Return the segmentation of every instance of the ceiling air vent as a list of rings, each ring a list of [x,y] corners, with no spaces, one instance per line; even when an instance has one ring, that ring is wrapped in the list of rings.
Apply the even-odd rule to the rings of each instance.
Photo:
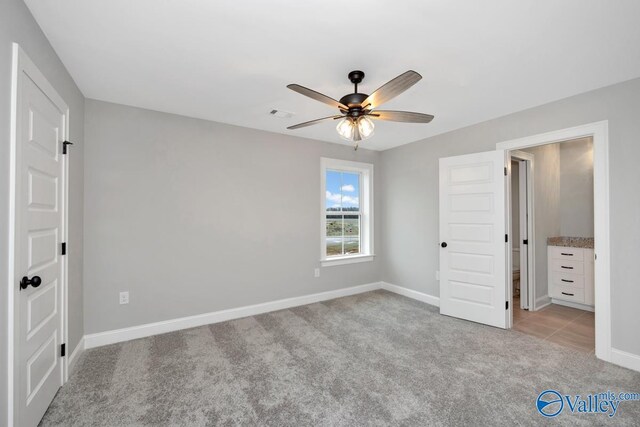
[[[270,111],[270,114],[276,117],[281,118],[289,118],[293,117],[294,113],[288,112],[286,111],[273,109],[273,110]]]

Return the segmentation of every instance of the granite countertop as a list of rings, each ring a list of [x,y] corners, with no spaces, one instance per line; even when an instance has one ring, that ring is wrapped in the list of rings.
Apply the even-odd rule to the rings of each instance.
[[[590,237],[573,237],[559,236],[557,237],[549,237],[547,240],[547,245],[552,246],[571,247],[593,249],[594,247],[594,238]]]

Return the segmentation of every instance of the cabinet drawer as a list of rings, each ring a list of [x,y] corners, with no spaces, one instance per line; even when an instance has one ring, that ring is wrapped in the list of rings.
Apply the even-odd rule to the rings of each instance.
[[[553,272],[551,275],[552,287],[558,286],[562,286],[581,289],[584,289],[585,283],[585,277],[582,275],[572,274],[561,272]]]
[[[561,285],[557,286],[554,285],[552,288],[551,297],[557,299],[579,303],[584,303],[584,290],[569,286],[565,286]]]
[[[584,275],[584,262],[580,261],[568,260],[564,260],[552,259],[550,267],[552,271],[557,272],[575,274]]]
[[[568,260],[583,261],[584,257],[584,249],[580,248],[564,247],[553,246],[549,248],[552,258],[564,260]]]

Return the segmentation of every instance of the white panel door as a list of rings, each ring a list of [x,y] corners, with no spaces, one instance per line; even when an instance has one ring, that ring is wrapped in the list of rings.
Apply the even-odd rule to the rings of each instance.
[[[15,221],[15,299],[14,406],[15,410],[14,425],[36,427],[63,382],[63,360],[60,352],[63,335],[63,263],[61,255],[61,246],[64,230],[64,163],[62,153],[67,113],[49,98],[43,89],[34,82],[34,78],[44,78],[34,70],[31,75],[28,68],[19,70],[16,120]]]
[[[506,244],[505,239],[506,221],[505,200],[504,151],[494,151],[440,159],[439,175],[440,179],[440,236],[441,240],[440,259],[440,313],[447,315],[493,326],[505,328],[507,316],[506,303]]]

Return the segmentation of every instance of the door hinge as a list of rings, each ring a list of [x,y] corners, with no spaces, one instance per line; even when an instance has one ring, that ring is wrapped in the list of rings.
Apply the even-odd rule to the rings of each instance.
[[[67,146],[69,145],[73,145],[73,143],[68,141],[64,141],[63,144],[63,154],[67,155]]]
[[[508,234],[505,234],[505,242],[508,243]]]
[[[505,308],[507,311],[509,308],[509,301],[506,301]]]
[[[504,175],[507,176],[507,168],[505,165],[504,170]]]
[[[61,357],[65,357],[66,355],[66,344],[62,343],[64,344],[61,344]]]
[[[62,242],[64,243],[61,243],[61,255],[66,255],[67,247],[66,242]]]
[[[524,239],[523,242],[524,245],[528,245],[528,239]]]

